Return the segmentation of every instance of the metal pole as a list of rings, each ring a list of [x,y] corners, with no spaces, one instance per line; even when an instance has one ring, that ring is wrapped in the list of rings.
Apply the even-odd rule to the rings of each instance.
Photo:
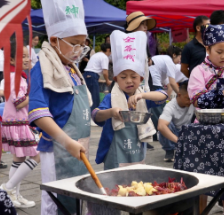
[[[172,40],[173,42],[172,36],[172,32],[170,28],[169,33],[169,45],[172,45]]]
[[[95,51],[95,43],[96,37],[94,32],[93,41],[93,48]]]

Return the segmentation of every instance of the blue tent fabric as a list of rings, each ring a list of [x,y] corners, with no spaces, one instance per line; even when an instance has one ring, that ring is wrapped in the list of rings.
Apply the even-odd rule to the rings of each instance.
[[[109,4],[102,0],[83,0],[84,7],[85,11],[85,20],[86,24],[104,22],[125,22],[126,18],[126,11],[119,9]]]
[[[124,26],[126,19],[126,11],[117,8],[109,4],[102,0],[83,0],[84,7],[85,13],[85,21],[88,31],[89,34],[96,34],[109,33],[116,29],[124,30],[123,26]],[[44,25],[43,13],[42,9],[37,9],[39,10],[32,10],[31,13],[32,24],[33,30],[45,32],[46,31]],[[24,30],[28,30],[27,29],[26,25],[27,21],[24,21],[23,28],[24,26]]]

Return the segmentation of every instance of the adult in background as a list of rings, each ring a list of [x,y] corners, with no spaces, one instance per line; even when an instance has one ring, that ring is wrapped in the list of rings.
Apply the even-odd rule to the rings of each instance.
[[[110,44],[110,35],[107,35],[105,38],[105,43]]]
[[[218,10],[216,11],[215,11],[211,14],[210,18],[210,22],[213,26],[214,25],[224,24],[224,10]]]
[[[191,41],[187,44],[185,46],[182,53],[181,62],[181,70],[185,76],[189,78],[191,73],[191,72],[194,68],[195,67],[203,62],[206,56],[206,50],[204,46],[202,41],[202,37],[201,28],[206,25],[210,23],[209,18],[206,16],[199,16],[194,19],[193,27],[195,32],[195,36],[192,41]]]
[[[178,47],[172,45],[168,47],[167,51],[167,55],[157,55],[152,57],[152,61],[155,63],[149,67],[149,70],[151,74],[152,80],[152,86],[150,86],[151,90],[154,91],[163,89],[163,85],[167,85],[168,89],[168,98],[171,99],[171,94],[173,90],[176,94],[179,92],[179,88],[177,83],[175,79],[177,70],[176,64],[180,63],[181,57],[181,52],[182,50]],[[152,116],[152,120],[154,124],[155,128],[157,128],[158,122],[158,120],[163,111],[165,104],[160,105],[162,106],[156,107],[151,109],[153,115]],[[156,133],[153,138],[155,141],[158,140]]]
[[[35,33],[33,33],[32,41],[31,54],[30,58],[31,62],[31,64],[32,68],[33,68],[38,60],[37,54],[36,54],[34,49],[36,45],[37,46],[39,42],[39,36]],[[30,48],[28,44],[27,46],[28,50],[28,52]]]
[[[108,68],[109,75],[109,79],[112,80],[113,80],[113,76],[114,78],[113,73],[113,68],[112,55],[110,55],[109,58],[109,70]],[[106,44],[110,44],[110,35],[107,35],[105,38],[105,42]]]
[[[84,73],[84,69],[85,69],[90,58],[93,54],[95,54],[94,48],[93,50],[91,47],[89,51],[79,64],[79,68],[81,73]],[[87,37],[85,43],[85,45],[90,47],[91,41],[89,37]]]
[[[126,17],[126,32],[131,33],[131,32],[142,31],[146,33],[147,33],[147,31],[151,30],[156,27],[156,20],[152,18],[148,17],[145,16],[143,12],[138,11],[130,14]],[[147,58],[145,64],[145,69],[144,82],[145,80],[144,88],[145,92],[148,92],[149,90],[148,81],[149,77],[149,73],[148,66],[152,65],[151,55],[149,49],[148,44],[147,42],[146,50],[147,54]]]
[[[101,52],[99,52],[93,55],[88,62],[86,67],[84,71],[83,77],[84,77],[88,88],[92,96],[93,102],[93,106],[92,104],[91,111],[92,111],[99,106],[100,102],[100,97],[99,93],[100,93],[99,89],[99,85],[98,81],[101,74],[103,74],[104,78],[106,81],[107,86],[111,86],[111,82],[108,77],[108,72],[109,58],[108,58],[111,54],[111,48],[110,44],[105,43],[101,45]]]

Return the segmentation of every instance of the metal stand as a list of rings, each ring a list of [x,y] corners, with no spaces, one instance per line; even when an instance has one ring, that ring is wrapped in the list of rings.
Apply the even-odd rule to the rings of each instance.
[[[71,215],[70,213],[64,206],[51,192],[47,192],[48,194],[56,205],[57,205],[58,209],[64,214],[62,215]],[[76,213],[77,215],[81,215],[80,210],[80,200],[76,198]]]
[[[220,190],[204,210],[201,215],[207,215],[214,206],[219,199],[224,193],[224,188]],[[52,193],[47,191],[47,192],[53,201],[57,206],[62,213],[64,214],[62,215],[71,215],[70,213],[64,206]],[[193,211],[193,215],[199,215],[199,196],[197,197],[195,197],[195,201]],[[81,215],[80,210],[80,200],[78,199],[76,199],[76,213],[77,215]],[[137,214],[133,213],[129,213],[129,215],[141,215],[144,213],[139,213]]]
[[[201,215],[208,215],[208,214],[210,211],[214,206],[219,199],[224,193],[224,188],[220,190],[216,195],[217,196],[214,196],[212,200],[204,210]]]
[[[199,205],[200,200],[199,202],[200,197],[198,196],[194,198],[196,199],[195,200],[193,210],[193,215],[199,215],[200,214]]]
[[[64,206],[52,193],[47,191],[47,192],[53,201],[64,215],[71,215],[69,212]]]

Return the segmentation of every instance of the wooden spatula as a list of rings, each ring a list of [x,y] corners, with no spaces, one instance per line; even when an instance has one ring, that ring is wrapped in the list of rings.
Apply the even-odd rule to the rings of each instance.
[[[81,151],[80,156],[85,165],[92,177],[96,184],[99,188],[101,192],[103,195],[107,195],[107,194],[99,179],[96,174],[87,158],[84,152],[82,152]]]

